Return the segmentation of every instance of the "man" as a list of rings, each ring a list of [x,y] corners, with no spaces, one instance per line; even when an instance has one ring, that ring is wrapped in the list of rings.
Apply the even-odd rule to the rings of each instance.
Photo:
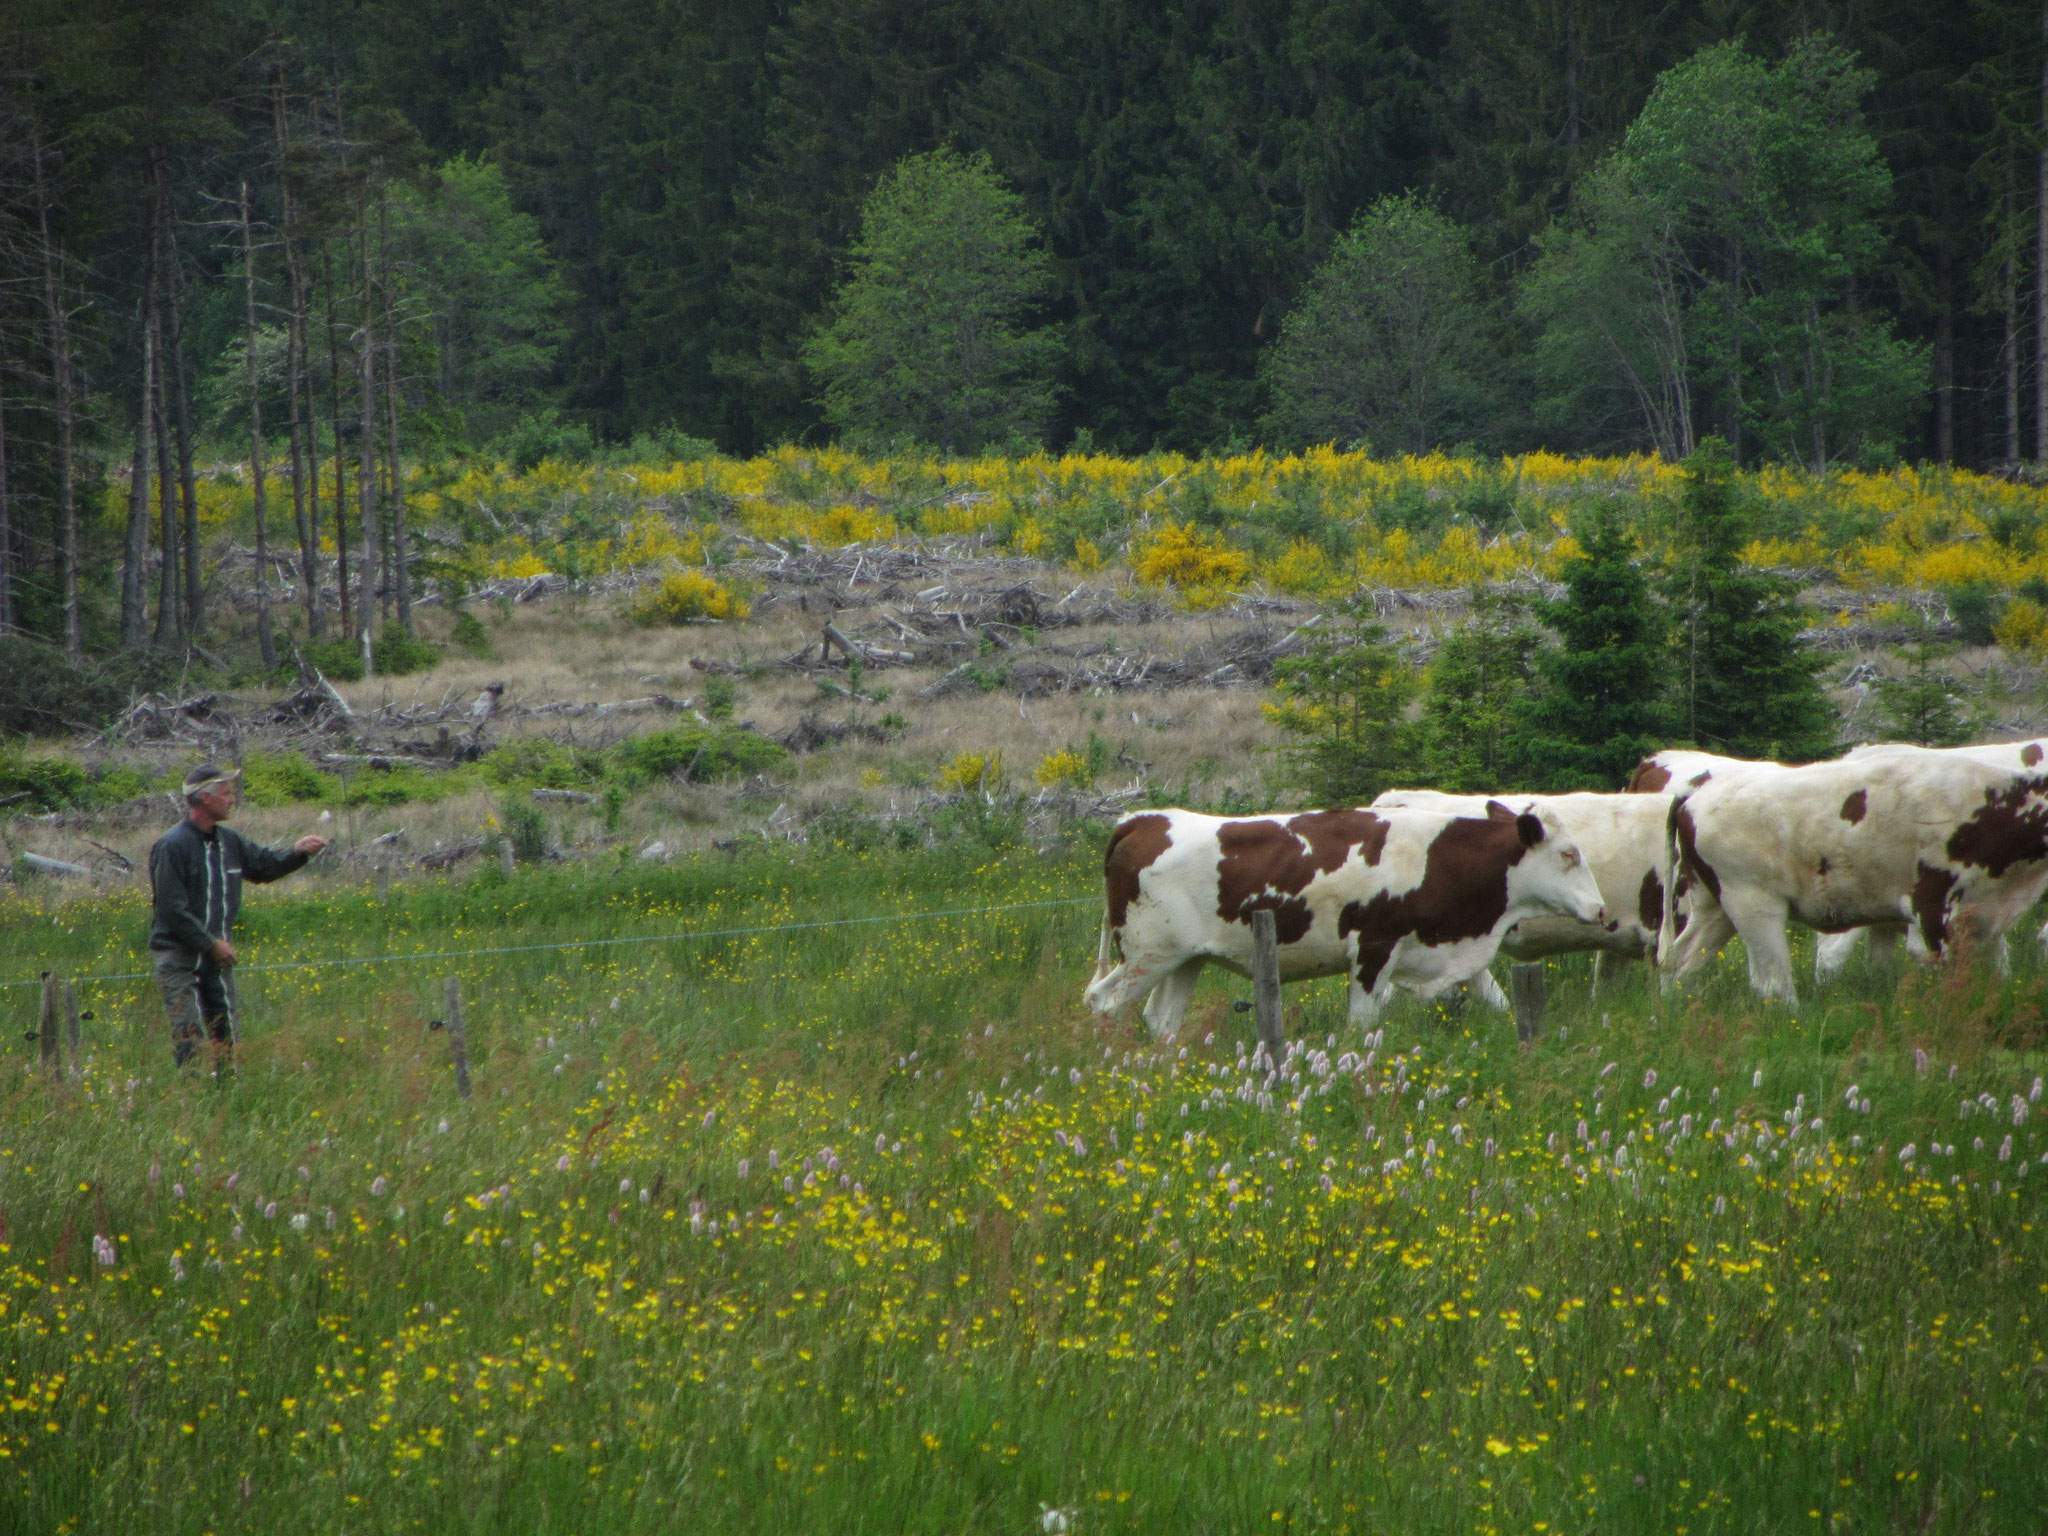
[[[154,845],[150,857],[154,918],[149,942],[156,975],[168,1009],[175,1064],[182,1068],[194,1057],[201,1041],[211,1035],[217,1060],[228,1055],[236,1038],[232,969],[237,959],[231,936],[244,880],[267,883],[297,870],[329,843],[319,835],[304,836],[287,852],[256,845],[224,825],[235,809],[240,771],[207,764],[193,770],[182,786],[189,816]]]

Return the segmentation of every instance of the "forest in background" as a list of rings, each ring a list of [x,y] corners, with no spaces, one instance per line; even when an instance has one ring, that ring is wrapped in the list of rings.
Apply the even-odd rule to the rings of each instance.
[[[876,189],[909,160],[942,149],[982,168],[1043,267],[1021,286],[1042,351],[1043,410],[1026,436],[1085,451],[1209,453],[1327,441],[1399,450],[1683,452],[1715,432],[1744,460],[1880,468],[1899,459],[1999,466],[2044,453],[2048,332],[2048,11],[2014,4],[1745,7],[1600,3],[1135,7],[1025,4],[283,4],[27,0],[0,31],[0,625],[85,648],[171,646],[206,627],[198,462],[269,456],[281,505],[256,508],[257,567],[306,580],[339,556],[339,632],[356,634],[348,572],[408,623],[407,468],[482,447],[518,467],[616,452],[644,462],[826,441],[836,423],[818,361],[857,250],[877,250]],[[1442,405],[1353,422],[1314,412],[1330,360],[1287,335],[1340,333],[1360,272],[1389,250],[1409,264],[1455,344],[1410,339]],[[127,516],[96,515],[111,484]]]

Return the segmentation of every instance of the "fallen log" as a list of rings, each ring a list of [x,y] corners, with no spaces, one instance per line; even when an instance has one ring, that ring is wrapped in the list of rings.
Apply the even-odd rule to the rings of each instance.
[[[88,867],[32,853],[24,852],[19,857],[29,869],[42,873],[61,876],[89,876],[94,872]]]

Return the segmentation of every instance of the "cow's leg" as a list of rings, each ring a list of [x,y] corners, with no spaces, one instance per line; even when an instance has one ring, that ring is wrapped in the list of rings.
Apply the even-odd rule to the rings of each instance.
[[[1489,1006],[1503,1013],[1512,1013],[1508,999],[1489,969],[1481,969],[1466,983],[1472,995]]]
[[[1153,989],[1144,1006],[1144,1017],[1155,1038],[1165,1040],[1178,1032],[1193,994],[1207,957],[1197,956],[1183,962],[1164,975]]]
[[[1853,956],[1871,930],[1864,928],[1857,928],[1834,934],[1821,934],[1816,941],[1814,971],[1816,984],[1826,984],[1835,979]]]
[[[1600,990],[1606,958],[1608,952],[1604,950],[1594,950],[1591,963],[1591,980],[1589,990],[1589,998],[1597,998]]]
[[[1362,1033],[1371,1030],[1378,1021],[1384,1009],[1387,997],[1383,989],[1369,990],[1362,986],[1354,973],[1347,984],[1348,1022]]]
[[[1151,993],[1174,962],[1169,958],[1162,964],[1157,957],[1127,956],[1123,962],[1091,983],[1084,994],[1085,1002],[1099,1015],[1114,1015],[1133,1002]]]
[[[1722,906],[1736,933],[1744,939],[1752,988],[1760,995],[1777,999],[1790,1006],[1796,1006],[1796,992],[1793,983],[1787,929],[1787,907],[1784,901],[1762,892],[1724,892]]]

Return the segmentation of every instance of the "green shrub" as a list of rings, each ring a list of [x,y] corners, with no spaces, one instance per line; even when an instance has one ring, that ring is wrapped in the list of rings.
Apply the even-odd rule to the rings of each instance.
[[[441,648],[433,643],[407,634],[403,630],[387,626],[373,644],[373,659],[377,673],[386,676],[403,676],[430,668],[440,660]]]
[[[547,849],[546,825],[539,809],[521,794],[506,794],[501,798],[499,815],[503,834],[510,843],[516,858],[531,861],[544,857]]]
[[[502,789],[555,788],[578,788],[602,776],[605,768],[602,758],[592,754],[581,756],[567,746],[540,736],[513,739],[489,754],[478,764],[488,782]]]
[[[472,613],[464,609],[458,609],[455,614],[452,632],[453,643],[469,654],[481,659],[487,659],[492,655],[493,649],[491,638],[483,623]]]
[[[1988,581],[1977,580],[1960,584],[1947,590],[1946,595],[1950,614],[1955,624],[1958,638],[1963,644],[1971,646],[1988,646],[1995,643],[1994,630],[2004,606],[1995,587]]]
[[[653,732],[621,742],[615,750],[619,772],[627,779],[640,782],[665,777],[682,777],[694,782],[743,777],[782,765],[790,756],[785,748],[754,733],[730,727],[685,726],[670,730]]]
[[[706,679],[703,691],[704,711],[712,720],[721,721],[730,719],[735,710],[737,699],[737,689],[731,677],[713,674]]]
[[[266,807],[331,800],[341,797],[342,785],[339,779],[316,768],[301,754],[293,752],[271,753],[255,749],[246,755],[243,765],[243,790],[249,804]]]
[[[475,787],[477,779],[465,770],[443,772],[427,771],[402,766],[385,770],[371,769],[357,772],[345,782],[341,792],[341,803],[356,807],[389,807],[412,803],[434,803]]]
[[[0,802],[21,794],[28,797],[4,807],[9,812],[33,811],[44,812],[89,805],[96,801],[94,777],[67,759],[54,756],[29,756],[18,751],[0,750]]]
[[[346,637],[333,637],[308,641],[301,646],[301,653],[307,663],[331,681],[360,681],[364,675],[360,644]]]
[[[129,653],[101,665],[75,665],[57,647],[22,637],[0,636],[0,676],[7,680],[0,692],[0,736],[66,734],[77,727],[98,728],[119,716],[136,689],[151,690],[164,687],[175,674],[169,659],[153,652]]]
[[[564,420],[557,408],[549,407],[541,411],[524,414],[515,426],[498,441],[496,447],[513,471],[522,475],[529,473],[546,459],[566,463],[584,463],[590,460],[595,450],[595,443],[589,428],[581,423]]]

